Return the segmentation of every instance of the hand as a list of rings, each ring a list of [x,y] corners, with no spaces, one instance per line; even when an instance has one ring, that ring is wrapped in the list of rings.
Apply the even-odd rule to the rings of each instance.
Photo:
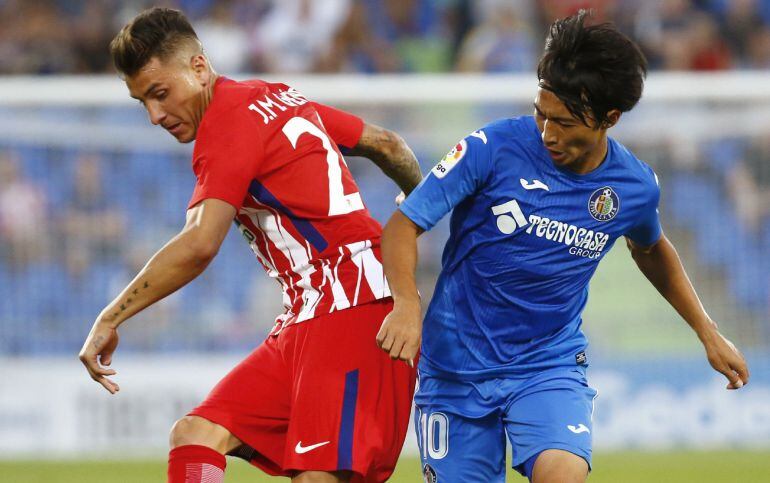
[[[717,371],[723,374],[730,381],[726,387],[731,390],[735,389],[739,389],[748,383],[749,377],[749,371],[744,357],[731,341],[722,336],[717,330],[713,330],[713,333],[708,337],[704,339],[704,345],[709,363]]]
[[[391,313],[386,316],[376,337],[377,345],[390,355],[391,359],[399,359],[405,361],[410,367],[414,367],[414,360],[419,350],[421,340],[422,324],[419,303],[415,305],[406,306],[395,304]]]
[[[396,205],[396,206],[400,206],[402,203],[406,198],[406,196],[404,192],[402,191],[396,197],[394,201]]]
[[[84,364],[92,379],[99,383],[113,395],[120,390],[119,385],[106,377],[118,374],[115,370],[102,367],[111,365],[112,355],[118,345],[119,339],[117,329],[97,320],[94,324],[79,354],[79,358]]]

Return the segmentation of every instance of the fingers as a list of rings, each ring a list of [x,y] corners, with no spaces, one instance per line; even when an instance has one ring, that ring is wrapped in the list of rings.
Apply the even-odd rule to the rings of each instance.
[[[109,368],[101,367],[97,361],[97,355],[90,355],[86,353],[82,353],[79,358],[86,368],[91,378],[95,381],[99,383],[112,394],[114,394],[120,390],[119,385],[106,377],[116,375],[117,371]]]
[[[727,371],[723,374],[728,378],[729,382],[725,389],[731,390],[740,389],[744,384],[743,382],[736,372],[732,371]]]
[[[112,394],[118,393],[120,389],[118,384],[107,378],[102,376],[103,377],[94,378],[95,381],[99,383],[107,390]]]
[[[414,361],[419,345],[419,334],[416,341],[409,339],[415,339],[404,334],[395,335],[391,334],[387,328],[383,327],[378,334],[376,338],[378,346],[387,353],[391,359],[405,361],[410,367],[414,367]]]
[[[415,343],[406,342],[403,347],[397,358],[406,362],[408,366],[414,368],[414,360],[417,354],[419,346],[419,342],[415,344]]]
[[[87,369],[92,379],[100,384],[112,394],[114,394],[120,390],[119,385],[105,376],[111,376],[117,374],[116,370],[97,367],[95,368],[87,364]]]
[[[384,324],[378,333],[376,337],[377,345],[386,352],[390,352],[390,350],[394,342],[395,338],[389,332],[386,326]]]
[[[748,368],[745,361],[741,360],[738,364],[731,364],[728,370],[724,372],[725,376],[728,378],[729,382],[726,388],[732,390],[740,389],[741,388],[748,383],[749,375]]]
[[[729,382],[725,389],[734,390],[742,388],[748,381],[748,370],[745,361],[741,360],[740,363],[729,363],[725,364],[725,368],[719,371],[727,378]]]

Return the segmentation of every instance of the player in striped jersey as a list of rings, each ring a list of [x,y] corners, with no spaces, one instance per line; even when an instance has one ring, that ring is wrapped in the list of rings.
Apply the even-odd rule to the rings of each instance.
[[[412,150],[393,132],[365,123],[356,116],[312,102],[288,85],[257,81],[237,82],[215,74],[191,25],[179,11],[155,8],[141,14],[120,31],[111,45],[113,58],[131,93],[145,105],[152,123],[164,127],[181,143],[196,141],[192,161],[197,183],[188,206],[186,227],[154,256],[130,284],[98,317],[79,355],[92,377],[113,394],[119,390],[108,367],[118,342],[117,327],[134,314],[185,285],[202,272],[216,253],[233,219],[268,274],[280,283],[285,307],[268,339],[222,380],[201,405],[176,423],[171,434],[168,481],[173,483],[222,482],[226,453],[243,457],[272,475],[288,476],[299,482],[354,481],[384,481],[392,472],[405,437],[415,380],[413,365],[393,360],[376,347],[375,337],[393,302],[382,269],[379,242],[381,229],[366,208],[338,146],[371,159],[407,193],[422,179]]]

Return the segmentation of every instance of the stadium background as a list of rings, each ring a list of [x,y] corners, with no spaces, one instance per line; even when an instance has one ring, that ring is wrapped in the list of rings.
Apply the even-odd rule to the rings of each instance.
[[[642,45],[653,69],[642,103],[610,132],[656,169],[662,184],[661,214],[665,231],[675,243],[709,313],[746,354],[752,370],[752,384],[737,393],[723,391],[724,381],[709,369],[697,339],[637,271],[621,242],[606,256],[593,282],[584,324],[590,340],[591,384],[599,389],[596,412],[597,469],[591,481],[770,481],[770,100],[770,1],[764,0],[550,0],[191,0],[162,3],[188,12],[218,72],[235,78],[266,77],[289,83],[312,98],[342,107],[404,135],[426,172],[458,139],[493,119],[530,113],[536,82],[534,68],[550,20],[592,6],[600,19],[612,20]],[[111,71],[106,46],[116,30],[150,2],[95,0],[0,1],[0,467],[4,481],[86,481],[118,471],[117,481],[162,481],[166,434],[171,423],[196,403],[222,374],[264,337],[280,307],[279,286],[268,279],[234,229],[207,273],[180,292],[123,326],[116,363],[123,392],[114,398],[90,381],[75,356],[95,316],[158,247],[181,228],[194,180],[189,164],[190,146],[181,146],[147,122],[146,115]],[[383,223],[392,211],[397,188],[368,161],[350,157],[349,165],[374,216]],[[445,223],[421,237],[420,288],[426,301],[431,295],[447,230]],[[397,481],[419,481],[415,445],[410,434]],[[239,471],[226,481],[258,481],[257,473],[233,464]]]

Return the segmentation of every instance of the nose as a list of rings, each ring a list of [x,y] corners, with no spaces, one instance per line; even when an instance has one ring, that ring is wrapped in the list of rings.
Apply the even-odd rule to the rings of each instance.
[[[552,122],[546,120],[544,123],[542,134],[541,136],[544,144],[547,146],[552,146],[557,144],[556,128]]]
[[[161,124],[166,117],[166,113],[161,110],[155,103],[147,103],[147,109],[150,121],[153,125],[157,125]]]

